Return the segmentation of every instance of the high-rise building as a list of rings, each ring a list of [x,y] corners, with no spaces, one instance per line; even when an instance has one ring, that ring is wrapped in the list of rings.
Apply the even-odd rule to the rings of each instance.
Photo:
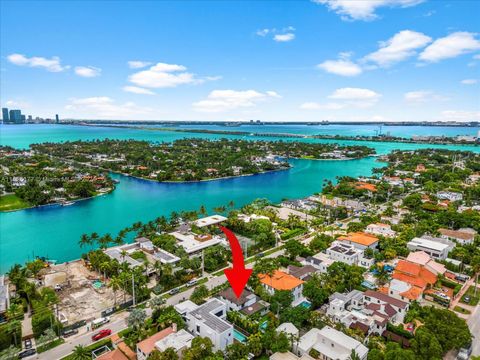
[[[2,108],[2,117],[3,123],[8,123],[9,121],[9,113],[8,108]]]
[[[9,122],[12,123],[17,124],[21,124],[22,122],[22,117],[21,110],[10,110],[9,113]]]
[[[55,116],[55,120],[58,125],[59,122],[59,116],[57,113]]]

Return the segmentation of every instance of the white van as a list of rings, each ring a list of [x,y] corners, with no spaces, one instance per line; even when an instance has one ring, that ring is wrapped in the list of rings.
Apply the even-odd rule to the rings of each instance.
[[[101,317],[103,318],[99,318],[92,321],[92,329],[95,329],[102,326],[110,321],[110,317]]]

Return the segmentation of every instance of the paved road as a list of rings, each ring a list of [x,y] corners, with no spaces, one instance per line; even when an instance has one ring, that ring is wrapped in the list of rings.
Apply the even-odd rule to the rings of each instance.
[[[472,355],[476,356],[480,356],[480,304],[475,307],[475,309],[467,321],[467,323],[469,327],[471,332],[474,336],[472,344],[473,348]]]

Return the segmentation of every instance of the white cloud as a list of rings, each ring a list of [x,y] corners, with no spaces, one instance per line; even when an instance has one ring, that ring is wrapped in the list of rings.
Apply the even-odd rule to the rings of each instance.
[[[67,70],[70,66],[62,66],[60,58],[55,56],[49,59],[42,57],[31,57],[29,58],[22,54],[12,54],[7,57],[8,61],[14,64],[19,66],[36,67],[43,68],[50,72],[61,72]]]
[[[447,121],[458,121],[462,122],[475,121],[480,121],[480,111],[476,111],[456,110],[447,110],[441,112],[442,120]]]
[[[238,91],[234,90],[214,90],[208,95],[207,99],[193,103],[193,106],[196,111],[213,113],[222,112],[243,108],[255,107],[259,103],[272,98],[277,98],[281,97],[275,91],[268,91],[264,93],[253,90]]]
[[[369,21],[378,18],[374,11],[381,7],[401,7],[403,8],[417,5],[423,2],[425,0],[312,0],[316,3],[326,5],[330,11],[333,11],[341,16],[342,20],[360,20]]]
[[[133,61],[128,61],[128,66],[133,69],[137,69],[146,67],[152,64],[150,63],[152,62],[142,61],[135,60]]]
[[[88,78],[100,76],[102,69],[91,66],[76,66],[74,70],[77,75],[82,77],[86,77]]]
[[[415,55],[417,49],[425,47],[432,39],[428,36],[422,33],[409,30],[404,30],[397,33],[387,41],[380,42],[380,49],[364,57],[364,61],[370,61],[382,66],[388,66],[397,62],[399,62]]]
[[[277,34],[274,36],[274,40],[278,42],[287,42],[291,41],[295,39],[295,34],[291,33],[288,33],[284,34]]]
[[[271,31],[271,29],[265,28],[266,29],[257,30],[256,34],[259,36],[264,37],[270,33]]]
[[[273,40],[277,42],[287,42],[291,41],[295,39],[295,36],[294,31],[296,30],[293,26],[290,26],[279,29],[273,28],[267,28],[261,29],[256,31],[256,35],[260,36],[261,37],[266,37],[267,35],[271,35]]]
[[[342,76],[346,76],[350,77],[352,76],[356,76],[362,73],[362,68],[358,65],[347,58],[343,59],[335,60],[328,60],[316,66],[319,68],[329,73],[330,73]]]
[[[140,71],[129,76],[129,81],[141,87],[148,88],[168,88],[186,84],[190,84],[202,82],[205,80],[195,78],[194,74],[186,72],[186,67],[182,65],[161,63],[157,63],[146,70]]]
[[[435,101],[445,101],[449,99],[447,97],[436,94],[432,91],[428,90],[417,90],[419,91],[414,91],[408,92],[404,94],[404,100],[409,103],[413,104],[426,103],[424,102]]]
[[[100,97],[78,98],[71,99],[70,103],[64,109],[77,113],[85,114],[86,117],[95,118],[125,118],[129,119],[135,116],[147,114],[151,112],[151,109],[137,106],[134,102],[128,102],[121,104],[117,104],[112,98],[104,96],[98,96]]]
[[[30,104],[24,101],[9,100],[4,104],[8,107],[17,107],[15,108],[25,109],[30,107]]]
[[[328,98],[342,101],[345,105],[349,105],[359,107],[369,107],[374,105],[377,103],[381,96],[380,94],[372,90],[363,88],[352,88],[349,87],[345,88],[341,88],[334,91]]]
[[[138,94],[151,95],[155,95],[155,93],[148,89],[143,88],[135,86],[124,86],[122,89],[126,92],[128,92]]]
[[[335,103],[330,103],[322,104],[315,102],[307,102],[300,105],[300,109],[307,110],[337,110],[342,109],[347,105],[343,104]]]
[[[476,79],[465,79],[461,81],[461,84],[468,85],[473,85],[478,83],[478,80]]]
[[[480,60],[480,54],[477,54],[473,56],[473,59],[478,60]]]
[[[455,32],[445,37],[437,39],[420,54],[419,59],[428,62],[437,62],[444,59],[453,58],[466,53],[480,49],[480,41],[476,39],[474,33],[464,32]]]

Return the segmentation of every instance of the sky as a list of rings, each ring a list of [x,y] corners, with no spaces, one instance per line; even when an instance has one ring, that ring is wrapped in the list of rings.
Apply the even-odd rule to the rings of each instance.
[[[17,108],[33,116],[83,119],[247,121],[251,119],[266,121],[480,121],[480,1],[398,0],[235,1],[1,1],[0,12],[0,100],[2,107]]]

